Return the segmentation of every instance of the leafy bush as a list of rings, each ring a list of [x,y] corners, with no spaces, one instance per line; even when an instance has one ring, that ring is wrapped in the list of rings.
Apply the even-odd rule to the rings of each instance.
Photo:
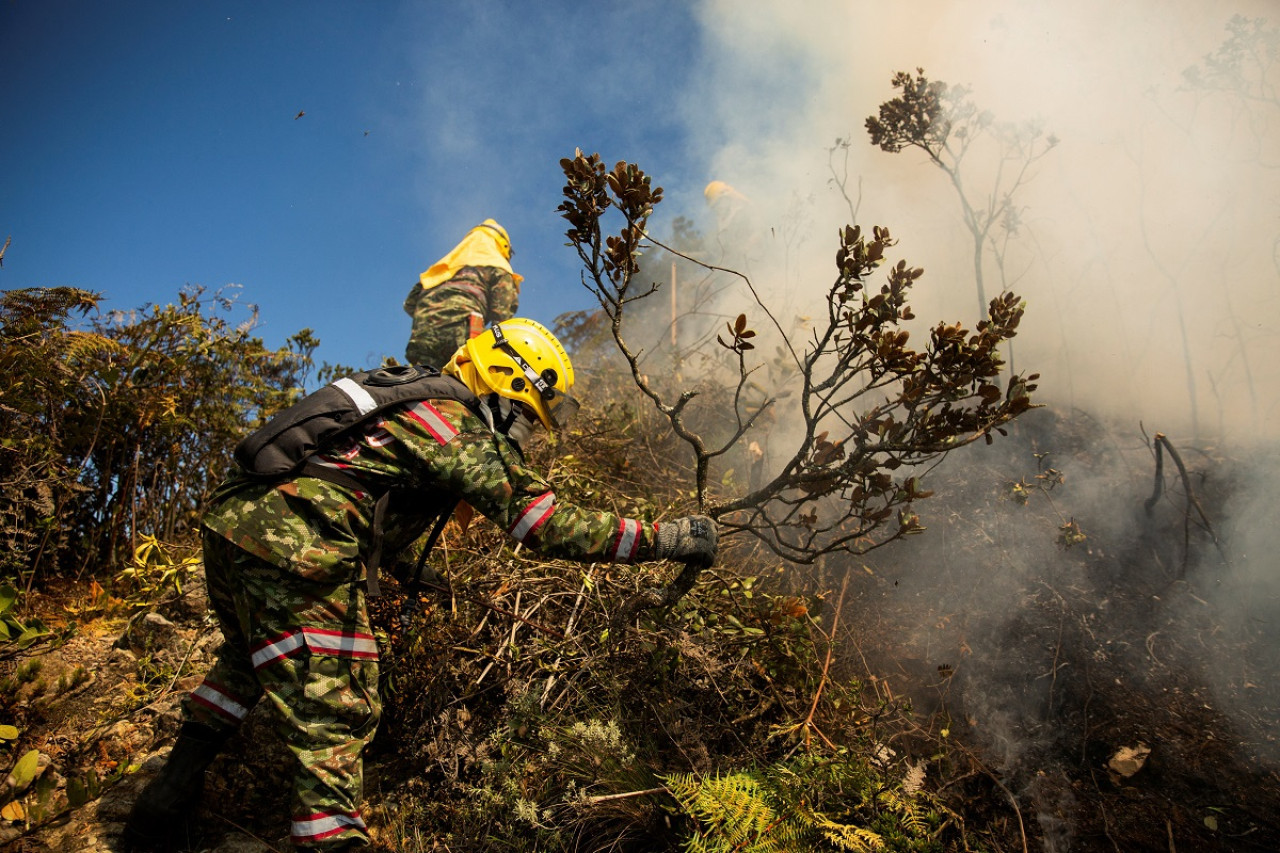
[[[126,565],[146,533],[166,541],[190,535],[229,459],[229,450],[245,431],[296,397],[305,380],[317,342],[307,329],[295,334],[282,349],[271,350],[252,334],[257,312],[233,326],[234,299],[197,288],[184,289],[176,304],[97,314],[77,325],[73,315],[89,316],[98,307],[100,295],[65,287],[0,292],[0,370],[7,379],[0,391],[0,533],[6,546],[0,557],[0,576],[18,580],[28,589],[42,573],[94,573]]]
[[[42,622],[38,619],[19,620],[17,614],[20,592],[9,584],[0,582],[0,655],[5,656],[27,648],[49,633]]]

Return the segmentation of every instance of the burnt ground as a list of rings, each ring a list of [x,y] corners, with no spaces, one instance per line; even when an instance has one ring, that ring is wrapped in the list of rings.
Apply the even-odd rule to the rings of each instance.
[[[845,671],[862,679],[867,693],[911,722],[894,734],[894,748],[929,758],[929,779],[964,823],[973,847],[996,851],[1280,851],[1280,714],[1276,559],[1280,545],[1264,490],[1276,458],[1266,451],[1231,451],[1175,441],[1199,508],[1190,508],[1184,481],[1166,456],[1165,490],[1149,512],[1143,507],[1153,492],[1154,455],[1138,425],[1113,430],[1082,416],[1062,420],[1042,411],[1030,415],[1007,440],[972,452],[964,467],[946,465],[929,476],[937,495],[919,508],[929,532],[847,566]],[[170,744],[179,693],[195,684],[218,638],[205,616],[198,585],[146,616],[87,619],[70,642],[43,654],[42,696],[24,687],[22,748],[39,748],[53,796],[92,774],[102,782],[90,802],[31,833],[12,813],[0,820],[0,849],[18,851],[107,851],[132,798]],[[198,849],[227,852],[285,850],[285,810],[284,754],[255,717],[211,772]],[[50,615],[67,603],[87,605],[73,587],[37,602]],[[1059,540],[1074,520],[1085,539],[1067,547]],[[379,767],[374,762],[368,787],[377,792]],[[86,675],[60,680],[80,666]]]
[[[1275,504],[1261,487],[1275,467],[1275,455],[1183,446],[1177,453],[1186,466],[1194,502],[1166,452],[1163,493],[1151,506],[1156,460],[1138,424],[1116,433],[1083,416],[1068,422],[1037,411],[1007,444],[979,451],[979,467],[941,473],[935,484],[943,513],[921,507],[931,531],[867,566],[858,596],[858,648],[890,692],[909,697],[924,734],[936,744],[943,730],[972,761],[956,768],[961,798],[975,816],[1003,801],[1008,829],[1003,848],[1057,851],[1280,851],[1280,704],[1277,700],[1280,622],[1275,546],[1280,540],[1266,517]],[[1022,504],[1007,472],[1020,471],[1033,487]],[[1072,520],[1086,538],[1068,548],[1058,540]]]

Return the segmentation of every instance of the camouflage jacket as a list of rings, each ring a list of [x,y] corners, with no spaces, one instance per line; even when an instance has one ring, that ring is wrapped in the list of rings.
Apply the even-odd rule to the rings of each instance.
[[[502,268],[487,266],[468,266],[460,269],[451,279],[425,291],[416,282],[405,301],[403,310],[411,316],[416,316],[425,300],[436,303],[446,300],[456,300],[469,303],[470,309],[484,316],[486,324],[511,319],[518,309],[519,287],[512,275]]]
[[[360,433],[313,457],[320,463],[342,469],[370,487],[369,492],[354,491],[320,479],[305,476],[275,484],[257,483],[235,472],[219,488],[202,523],[246,551],[285,569],[317,581],[340,583],[360,569],[369,555],[375,495],[392,490],[383,525],[383,564],[390,565],[396,553],[410,544],[458,500],[464,500],[522,544],[547,557],[586,561],[632,562],[653,559],[656,525],[558,502],[551,483],[525,465],[519,449],[506,437],[491,431],[483,420],[461,403],[448,399],[408,403],[368,422]]]

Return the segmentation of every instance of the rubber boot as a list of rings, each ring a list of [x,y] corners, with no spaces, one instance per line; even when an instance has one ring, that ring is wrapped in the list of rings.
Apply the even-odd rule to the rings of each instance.
[[[185,723],[161,771],[143,790],[135,803],[122,833],[123,849],[127,851],[170,851],[183,849],[189,834],[189,823],[193,818],[203,790],[204,774],[227,740],[228,734],[198,723]]]

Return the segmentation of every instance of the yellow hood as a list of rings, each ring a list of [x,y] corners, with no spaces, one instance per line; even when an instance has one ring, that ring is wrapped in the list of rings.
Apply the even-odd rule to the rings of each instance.
[[[486,219],[482,224],[470,230],[464,238],[444,257],[432,265],[420,275],[420,286],[424,291],[448,281],[462,268],[468,266],[488,266],[503,269],[512,275],[517,285],[524,279],[513,271],[509,262],[510,246],[505,230],[494,220]]]
[[[494,391],[485,381],[473,360],[470,356],[465,345],[458,348],[450,359],[440,370],[443,375],[452,376],[458,379],[480,398]]]

